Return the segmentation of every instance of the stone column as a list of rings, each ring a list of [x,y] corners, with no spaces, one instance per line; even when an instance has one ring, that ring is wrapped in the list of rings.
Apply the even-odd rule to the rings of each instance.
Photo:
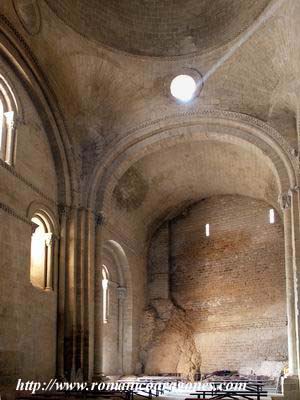
[[[290,192],[289,193],[285,193],[280,196],[280,204],[283,212],[284,224],[285,250],[285,259],[286,281],[287,310],[288,328],[288,351],[289,373],[292,376],[297,374],[297,354],[296,331],[295,304],[295,296],[294,273],[294,262],[293,239],[292,214],[291,206],[292,196]]]
[[[104,378],[103,367],[103,323],[102,294],[103,296],[102,287],[102,231],[104,220],[102,214],[98,214],[100,215],[96,215],[95,224],[95,277],[94,288],[95,292],[94,297],[94,368],[93,381],[100,381]]]
[[[96,250],[95,245],[96,227],[99,220],[98,215],[95,219],[95,215],[93,211],[89,209],[87,217],[88,232],[87,241],[87,288],[87,295],[86,293],[87,302],[86,306],[87,310],[87,322],[88,326],[85,329],[85,348],[84,350],[86,354],[85,368],[87,371],[86,376],[89,381],[93,380],[94,370],[94,364],[95,340],[94,336],[95,322],[95,266]]]
[[[53,274],[54,258],[54,254],[55,238],[53,233],[47,233],[45,242],[46,244],[46,256],[47,254],[46,261],[46,270],[45,289],[49,291],[53,290]]]
[[[57,374],[58,378],[62,379],[65,377],[65,373],[64,368],[65,368],[64,357],[65,350],[64,345],[65,321],[65,275],[66,255],[67,225],[67,221],[69,214],[69,208],[64,205],[59,205],[58,209],[60,221],[60,233],[58,269],[58,308],[57,323],[58,327],[57,332]]]
[[[118,305],[118,342],[119,364],[120,369],[119,373],[123,375],[123,353],[124,331],[124,304],[126,297],[127,289],[124,287],[118,287],[117,289]]]
[[[77,261],[76,284],[76,353],[75,357],[76,361],[75,366],[76,364],[76,379],[83,379],[84,373],[84,365],[87,354],[84,348],[86,321],[86,296],[88,292],[86,275],[87,271],[87,246],[88,242],[87,229],[87,209],[81,206],[78,210],[78,220],[77,243]]]
[[[64,334],[65,346],[65,369],[66,377],[74,381],[76,380],[76,372],[78,368],[76,364],[77,360],[76,353],[77,349],[77,345],[76,341],[77,337],[77,321],[78,317],[77,298],[77,287],[78,261],[78,231],[80,227],[78,217],[78,208],[72,208],[71,207],[67,224],[67,246],[65,282],[65,289],[66,293],[65,298],[65,330]]]

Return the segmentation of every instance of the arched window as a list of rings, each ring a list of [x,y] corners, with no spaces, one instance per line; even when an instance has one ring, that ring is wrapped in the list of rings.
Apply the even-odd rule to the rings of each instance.
[[[16,99],[11,88],[8,84],[4,78],[0,73],[0,158],[8,164],[13,165],[14,164],[16,145],[16,117],[18,112],[18,108],[17,104]]]
[[[7,131],[6,126],[6,122],[4,108],[3,102],[0,98],[0,156],[5,162],[6,154],[6,144],[7,134],[6,136]]]
[[[4,134],[3,135],[4,127],[4,109],[3,104],[0,98],[0,152],[2,152],[3,144],[2,142]]]
[[[105,325],[108,321],[109,307],[109,276],[107,268],[103,265],[102,268],[102,289],[103,295],[102,299],[103,309],[103,322]]]
[[[31,283],[36,287],[43,289],[52,290],[53,288],[53,266],[54,244],[54,238],[49,221],[43,215],[35,214],[31,221],[33,224],[33,232],[31,242],[31,253],[30,276]]]

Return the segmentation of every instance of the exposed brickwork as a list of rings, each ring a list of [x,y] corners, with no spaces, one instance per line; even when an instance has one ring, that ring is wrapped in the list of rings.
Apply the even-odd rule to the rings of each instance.
[[[201,369],[206,372],[218,369],[231,369],[250,372],[252,368],[258,373],[263,372],[267,374],[270,368],[277,368],[287,357],[284,244],[282,222],[276,213],[276,224],[269,224],[269,206],[263,202],[240,196],[214,196],[195,205],[184,215],[163,226],[155,236],[150,251],[150,289],[149,296],[151,301],[167,298],[167,275],[161,275],[162,269],[166,269],[168,244],[171,240],[171,258],[169,262],[171,281],[171,295],[175,303],[186,311],[193,325],[195,341],[201,354]],[[205,237],[205,226],[210,223],[210,237]]]

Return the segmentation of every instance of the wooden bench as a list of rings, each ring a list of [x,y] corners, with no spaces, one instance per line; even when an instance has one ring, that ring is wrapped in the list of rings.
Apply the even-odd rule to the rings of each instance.
[[[252,399],[260,400],[264,397],[268,397],[268,392],[263,390],[263,382],[241,381],[219,381],[217,382],[209,382],[209,384],[213,386],[211,390],[199,390],[194,393],[190,393],[191,396],[195,396],[199,399],[219,400],[224,399],[238,400],[242,398],[248,400],[254,400]],[[241,390],[232,388],[228,389],[226,387],[230,382],[234,385],[245,384],[245,390]],[[187,398],[184,400],[190,400],[193,398]]]

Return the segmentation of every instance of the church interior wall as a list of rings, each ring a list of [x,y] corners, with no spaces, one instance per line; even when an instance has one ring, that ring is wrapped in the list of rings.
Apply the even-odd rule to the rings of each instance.
[[[23,117],[19,116],[15,166],[11,168],[2,163],[0,167],[1,239],[1,265],[0,300],[3,310],[0,315],[1,335],[0,380],[4,383],[15,381],[20,374],[29,379],[40,379],[44,377],[52,377],[56,369],[56,337],[57,287],[52,291],[47,291],[33,286],[30,280],[30,260],[32,229],[31,222],[27,215],[28,209],[33,202],[44,204],[56,214],[57,190],[57,184],[56,171],[49,143],[40,118],[30,99],[13,73],[9,71],[7,78],[11,80],[20,100],[23,111]],[[0,70],[7,71],[7,65],[0,63]]]

